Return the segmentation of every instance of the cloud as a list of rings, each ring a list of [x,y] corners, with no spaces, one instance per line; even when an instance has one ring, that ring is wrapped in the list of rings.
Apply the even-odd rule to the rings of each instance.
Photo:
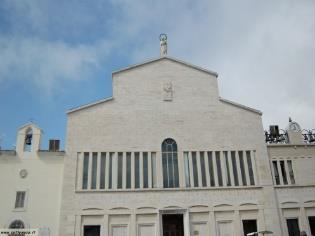
[[[153,55],[158,55],[158,44],[156,39],[159,32],[167,31],[169,42],[169,51],[171,55],[218,72],[219,76],[220,92],[222,96],[259,109],[263,111],[264,126],[267,128],[269,124],[279,124],[283,129],[287,125],[289,116],[300,123],[305,128],[315,127],[314,119],[315,111],[315,82],[314,78],[315,70],[314,58],[315,54],[315,1],[309,1],[265,1],[261,3],[249,1],[239,1],[232,3],[228,1],[198,1],[193,4],[189,1],[174,1],[163,4],[149,1],[139,7],[138,2],[123,1],[122,8],[126,22],[136,25],[133,30],[144,38],[148,35],[148,40],[142,40],[142,45],[138,45],[138,50],[134,50],[133,55],[135,61],[140,61]],[[155,39],[150,34],[155,34]],[[152,27],[148,33],[148,27]]]
[[[37,86],[38,91],[43,91],[47,96],[58,93],[58,89],[63,87],[64,82],[74,82],[86,79],[95,75],[100,68],[101,63],[107,58],[116,42],[108,40],[100,34],[99,28],[103,27],[101,22],[96,22],[103,16],[94,13],[98,12],[98,5],[92,5],[87,9],[84,4],[76,4],[72,1],[53,1],[28,1],[4,0],[0,7],[0,84],[6,84],[14,80],[19,80]],[[101,0],[94,3],[101,3]]]
[[[98,0],[86,5],[85,1],[16,1],[6,1],[6,12],[10,13],[7,19],[9,28],[0,33],[0,83],[10,79],[23,78],[45,88],[60,86],[63,81],[74,81],[86,78],[100,67],[102,60],[122,60],[136,63],[159,55],[158,35],[163,32],[168,34],[170,55],[207,68],[219,72],[220,94],[224,97],[264,111],[263,119],[265,126],[275,123],[284,127],[287,123],[288,115],[300,122],[303,127],[315,127],[314,119],[315,111],[315,81],[312,77],[315,73],[314,59],[315,53],[315,2],[310,0],[294,1],[295,0],[266,1],[260,2],[248,0],[234,1],[187,1],[159,1],[121,0],[104,1]]]
[[[315,127],[314,120],[309,118],[315,115],[314,104],[315,106],[315,96],[314,92],[315,84],[313,77],[315,70],[313,59],[315,55],[315,18],[313,14],[315,8],[315,4],[308,1],[297,2],[287,1],[273,6],[262,14],[256,19],[254,27],[248,28],[244,42],[235,41],[236,53],[224,57],[229,58],[227,63],[221,62],[223,75],[220,77],[223,79],[222,88],[224,95],[228,96],[241,102],[261,109],[264,113],[263,119],[266,129],[269,124],[280,124],[283,129],[288,122],[288,117],[291,116],[295,120],[301,123],[304,128],[310,128]]]
[[[0,38],[1,57],[0,58],[0,82],[4,83],[11,79],[18,79],[27,80],[46,90],[50,90],[59,86],[64,80],[77,81],[83,79],[91,72],[99,66],[100,59],[110,51],[111,44],[104,41],[98,42],[92,45],[76,45],[74,46],[61,41],[52,42],[34,38],[7,38]]]

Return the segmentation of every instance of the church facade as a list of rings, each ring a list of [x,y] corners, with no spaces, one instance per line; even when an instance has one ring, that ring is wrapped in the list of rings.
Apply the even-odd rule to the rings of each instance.
[[[58,233],[50,235],[71,236],[148,236],[230,236],[253,235],[256,231],[260,235],[275,235],[294,236],[303,231],[310,235],[315,233],[315,146],[312,134],[305,140],[297,123],[291,121],[287,130],[282,136],[277,132],[264,135],[261,112],[220,97],[218,89],[218,74],[168,56],[165,39],[161,43],[161,57],[113,72],[113,97],[72,109],[67,112],[68,117],[66,141],[66,152],[63,161],[63,171],[60,190],[60,202],[58,210]]]
[[[249,225],[259,231],[269,230],[280,236],[280,218],[267,216],[278,216],[278,211],[269,164],[261,119],[261,112],[226,100],[219,97],[217,78],[217,74],[168,57],[164,56],[155,60],[121,70],[113,73],[113,97],[95,104],[68,111],[67,156],[65,163],[64,184],[62,197],[60,235],[78,235],[85,231],[93,230],[110,235],[192,235],[228,235],[234,232],[242,233],[241,220],[248,220]]]

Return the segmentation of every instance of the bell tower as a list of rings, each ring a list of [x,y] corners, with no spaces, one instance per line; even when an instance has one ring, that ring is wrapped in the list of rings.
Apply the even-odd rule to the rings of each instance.
[[[37,126],[33,123],[28,123],[20,128],[18,131],[17,136],[16,150],[17,154],[21,157],[34,156],[35,153],[40,149],[40,145],[42,133],[42,130]]]

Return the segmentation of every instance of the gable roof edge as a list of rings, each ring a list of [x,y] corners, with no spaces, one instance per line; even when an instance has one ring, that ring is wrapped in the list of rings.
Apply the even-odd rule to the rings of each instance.
[[[219,97],[219,100],[228,104],[231,105],[241,108],[248,111],[253,112],[257,114],[262,115],[263,113],[259,110],[243,105],[229,100],[225,99],[221,97]]]
[[[108,101],[113,100],[113,97],[109,97],[107,98],[106,98],[93,102],[83,105],[69,109],[66,113],[67,114],[69,114],[80,110],[94,106]]]
[[[208,70],[203,68],[186,62],[172,57],[165,56],[163,57],[156,58],[149,60],[145,61],[141,63],[134,64],[129,66],[112,72],[112,74],[116,74],[122,72],[135,68],[141,66],[157,61],[165,59],[169,59],[170,60],[184,65],[197,70],[202,71],[206,73],[210,74],[216,77],[218,77],[218,73],[213,71]]]
[[[33,126],[42,132],[43,132],[43,131],[38,125],[33,122],[28,122],[18,128],[18,130],[20,130],[28,126]]]

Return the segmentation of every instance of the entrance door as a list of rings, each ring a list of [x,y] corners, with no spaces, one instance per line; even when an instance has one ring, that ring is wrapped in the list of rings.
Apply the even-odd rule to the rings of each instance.
[[[297,218],[293,218],[291,219],[287,219],[287,224],[289,236],[299,236],[300,234],[299,226],[298,221],[298,219]]]
[[[218,235],[221,236],[229,236],[233,235],[232,226],[232,222],[230,221],[221,221],[223,222],[218,222]]]
[[[115,226],[112,226],[112,236],[127,236],[127,226],[125,225],[119,225]]]
[[[165,214],[167,215],[162,215],[163,232],[163,236],[184,236],[183,217],[183,215],[181,214]]]
[[[205,236],[209,235],[207,233],[206,225],[207,227],[206,223],[192,223],[191,226],[191,236]]]
[[[155,234],[155,228],[153,224],[151,225],[147,225],[143,224],[145,225],[139,225],[138,228],[138,235],[141,236],[154,236]]]
[[[98,225],[85,225],[84,228],[84,236],[100,236],[100,226]]]
[[[308,217],[309,221],[309,224],[312,236],[313,235],[315,235],[315,216],[310,216]]]
[[[257,224],[256,220],[244,220],[242,221],[243,225],[243,228],[244,236],[247,236],[247,234],[255,232],[257,232]]]

